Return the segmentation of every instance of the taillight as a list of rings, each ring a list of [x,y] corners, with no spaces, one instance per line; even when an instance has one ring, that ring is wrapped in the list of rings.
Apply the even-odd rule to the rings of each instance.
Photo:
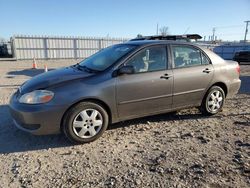
[[[237,71],[239,75],[240,73],[240,66],[238,64],[236,67],[236,71]]]

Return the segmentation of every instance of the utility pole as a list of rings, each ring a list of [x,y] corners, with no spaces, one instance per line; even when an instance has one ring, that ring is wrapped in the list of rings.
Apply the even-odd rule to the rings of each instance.
[[[216,28],[214,27],[212,31],[213,33],[212,37],[212,41],[216,40],[215,39],[215,34]]]
[[[246,40],[248,31],[248,24],[250,21],[248,20],[249,21],[245,21],[246,25],[245,34],[244,41],[246,44]]]
[[[157,28],[156,35],[158,35],[158,22],[157,24]]]

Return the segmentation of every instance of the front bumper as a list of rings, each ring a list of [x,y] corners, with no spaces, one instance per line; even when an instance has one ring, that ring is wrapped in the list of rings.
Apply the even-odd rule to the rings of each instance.
[[[60,133],[60,126],[63,115],[67,108],[67,107],[59,105],[42,104],[33,105],[23,104],[19,103],[18,100],[17,93],[15,93],[11,98],[9,108],[10,106],[10,112],[16,127],[22,130],[36,135],[40,135],[55,134]]]

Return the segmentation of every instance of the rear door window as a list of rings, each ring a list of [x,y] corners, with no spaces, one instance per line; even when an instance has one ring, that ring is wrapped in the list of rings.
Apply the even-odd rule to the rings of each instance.
[[[174,68],[190,67],[194,66],[198,66],[204,64],[209,64],[210,61],[209,60],[200,50],[191,46],[179,45],[177,46],[172,46],[173,59],[174,63]]]
[[[206,55],[205,57],[205,54],[201,52],[202,62],[202,64],[206,64],[204,65],[210,64],[210,61]]]

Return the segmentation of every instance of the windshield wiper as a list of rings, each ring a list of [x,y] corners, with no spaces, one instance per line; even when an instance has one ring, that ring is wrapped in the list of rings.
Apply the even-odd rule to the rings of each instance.
[[[88,72],[94,73],[99,72],[101,71],[90,68],[86,66],[83,66],[79,65],[83,68]]]
[[[98,70],[92,69],[84,65],[85,66],[83,66],[78,63],[76,64],[77,68],[77,69],[81,70],[85,70],[86,72],[93,73],[100,72]]]
[[[85,70],[81,68],[83,67],[78,63],[71,66],[72,67],[77,68],[79,70]]]

